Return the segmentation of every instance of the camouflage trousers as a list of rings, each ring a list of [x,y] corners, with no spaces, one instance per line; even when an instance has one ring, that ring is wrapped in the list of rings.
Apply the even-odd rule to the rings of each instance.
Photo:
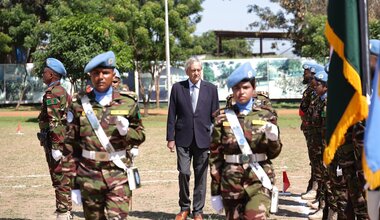
[[[323,186],[324,179],[323,174],[325,173],[326,169],[323,164],[323,152],[324,148],[323,143],[321,131],[315,128],[316,129],[309,130],[307,133],[307,140],[308,152],[310,159],[314,180],[318,182],[318,187],[317,194],[321,197],[325,196],[324,195],[324,191]]]
[[[70,186],[71,182],[71,178],[69,176],[65,175],[64,176],[63,168],[63,164],[66,160],[66,158],[62,158],[61,160],[57,161],[55,161],[51,154],[44,154],[46,155],[46,159],[48,163],[49,171],[52,182],[52,186],[55,188],[56,206],[56,212],[60,213],[64,213],[72,210],[71,192],[71,188]]]
[[[338,219],[351,219],[356,217],[356,219],[369,219],[367,212],[367,208],[366,201],[364,197],[364,191],[354,166],[342,168],[342,175],[338,175],[337,167],[336,163],[329,165],[329,171],[332,184],[333,199],[335,200],[336,204],[336,210],[335,210],[338,214]]]
[[[363,188],[364,179],[363,174],[363,173],[357,171],[355,167],[356,166],[348,166],[350,167],[346,167],[342,168],[343,175],[347,182],[347,189],[348,199],[352,204],[353,210],[356,217],[356,219],[369,219],[369,217],[367,211],[367,205],[365,197],[365,192]]]
[[[95,169],[86,167],[81,164],[78,168],[78,171],[76,179],[76,183],[79,185],[81,193],[85,219],[126,219],[129,211],[129,203],[132,196],[132,192],[129,188],[126,174],[120,169],[107,169],[97,168]]]
[[[266,219],[269,215],[270,206],[271,202],[271,198],[270,191],[262,186],[261,184],[257,184],[257,187],[262,188],[256,193],[248,198],[248,194],[244,199],[223,199],[223,203],[227,220],[245,220],[262,219]]]
[[[308,144],[309,144],[308,137],[308,130],[305,128],[306,129],[302,130],[305,138],[308,150],[309,163],[311,171],[310,170],[311,175],[310,173],[310,178],[308,182],[308,185],[306,191],[307,191],[311,190],[313,182],[315,181],[314,175],[313,170],[314,172],[311,162],[312,155],[309,154],[312,152],[310,152]]]

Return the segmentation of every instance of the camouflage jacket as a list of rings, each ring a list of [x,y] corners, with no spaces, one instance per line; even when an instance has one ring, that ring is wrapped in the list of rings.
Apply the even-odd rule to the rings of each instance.
[[[66,112],[67,108],[70,103],[71,99],[70,95],[66,92],[65,88],[62,87],[59,81],[46,89],[44,94],[40,113],[38,117],[39,125],[40,130],[50,130],[50,136],[52,143],[52,148],[62,150],[61,144],[63,143],[65,134],[66,118]]]
[[[140,114],[137,99],[137,97],[130,93],[121,92],[113,90],[112,101],[109,106],[103,106],[95,101],[95,94],[92,90],[87,94],[94,112],[110,142],[116,151],[127,150],[127,153],[133,147],[139,145],[145,141],[145,133]],[[81,101],[81,97],[85,94],[79,93],[73,100],[73,104],[69,107],[68,118],[68,122],[65,143],[66,150],[70,153],[74,152],[74,156],[81,161],[81,150],[84,149],[90,151],[104,152],[106,151],[101,144],[89,122],[83,109]],[[116,120],[117,116],[123,116],[129,120],[129,127],[127,135],[123,136],[120,135],[116,127]],[[103,162],[87,161],[87,166],[96,167],[101,166],[102,168],[107,167],[113,168],[116,167],[112,162]],[[128,164],[130,163],[131,156],[128,155],[124,162]]]
[[[209,159],[211,178],[212,176],[211,189],[211,195],[221,195],[226,199],[242,199],[246,192],[250,196],[254,194],[262,187],[257,187],[257,183],[261,184],[258,178],[252,171],[248,164],[229,164],[224,161],[224,155],[241,154],[241,152],[229,123],[226,119],[219,124],[215,123],[212,136],[212,142],[210,146],[210,155]],[[233,104],[232,108],[237,114],[240,123],[244,132],[245,137],[251,148],[253,153],[265,153],[268,159],[259,163],[266,172],[273,183],[274,179],[274,175],[270,159],[276,158],[280,154],[282,146],[281,140],[275,141],[268,140],[264,132],[259,130],[263,121],[269,121],[275,124],[278,116],[266,106],[257,104],[256,99],[252,109],[247,115],[238,114],[237,106]],[[217,114],[224,114],[225,108],[218,110]]]
[[[314,130],[318,130],[320,132],[324,135],[326,131],[326,113],[327,101],[327,97],[323,100],[322,101],[321,97],[317,96],[311,102],[306,114],[310,115],[310,119],[309,124],[310,128]]]
[[[302,122],[301,126],[301,130],[306,130],[310,124],[310,121],[312,116],[310,114],[309,116],[308,110],[312,102],[317,96],[315,93],[313,88],[309,84],[306,89],[303,93],[299,109],[299,114],[301,118]]]
[[[339,166],[345,168],[343,167],[348,167],[354,165],[355,165],[358,170],[362,170],[362,166],[361,162],[363,147],[364,147],[363,143],[364,133],[364,126],[362,122],[359,122],[354,125],[348,128],[346,133],[345,136],[345,141],[343,145],[339,146],[339,147],[336,152],[334,158]]]

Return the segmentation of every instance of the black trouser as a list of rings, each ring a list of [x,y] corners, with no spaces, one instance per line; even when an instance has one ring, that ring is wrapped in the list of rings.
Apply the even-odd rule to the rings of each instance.
[[[193,200],[193,214],[203,213],[203,209],[205,202],[207,179],[208,157],[208,148],[198,148],[194,140],[189,147],[181,147],[177,146],[177,168],[179,172],[179,204],[181,208],[181,211],[190,210],[191,203],[189,189],[189,184],[191,172],[190,169],[191,160],[193,157],[193,166],[195,181],[194,185]]]

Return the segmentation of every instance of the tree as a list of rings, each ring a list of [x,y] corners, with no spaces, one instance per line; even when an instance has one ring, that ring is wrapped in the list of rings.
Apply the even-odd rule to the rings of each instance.
[[[0,63],[25,63],[29,61],[31,52],[36,48],[37,44],[35,40],[35,31],[38,24],[46,21],[46,15],[45,6],[48,1],[38,0],[8,0],[6,1],[0,1],[0,48],[4,48],[0,54]],[[16,50],[21,51],[22,57],[16,57]]]
[[[293,41],[294,47],[294,53],[298,55],[303,56],[302,51],[302,46],[304,46],[306,40],[309,36],[303,35],[302,30],[307,27],[307,23],[305,19],[306,14],[309,13],[314,15],[319,14],[326,14],[327,0],[315,0],[303,1],[281,0],[269,0],[273,3],[277,3],[283,8],[275,13],[268,7],[262,7],[256,4],[248,6],[248,13],[255,13],[259,16],[260,20],[259,22],[254,22],[250,24],[250,28],[258,27],[262,30],[266,30],[276,28],[287,31],[290,39]]]
[[[228,40],[225,40],[223,46],[223,52],[224,56],[231,58],[242,57],[248,57],[252,56],[251,46],[249,41],[245,39],[232,39]],[[206,54],[215,56],[217,53],[217,43],[215,34],[211,31],[209,31],[204,33],[200,36],[195,36],[194,39],[194,50],[197,50],[198,54]]]
[[[84,82],[87,77],[83,72],[84,67],[91,58],[104,51],[113,50],[117,55],[117,62],[118,67],[123,69],[131,67],[130,48],[123,42],[123,31],[121,31],[119,26],[108,18],[93,14],[87,14],[83,15],[71,16],[64,17],[52,23],[45,25],[45,37],[42,42],[47,42],[42,48],[33,54],[36,71],[41,74],[44,66],[44,61],[49,57],[53,57],[63,62],[68,73],[70,80],[74,85],[78,82]]]
[[[302,0],[298,1],[290,0],[270,0],[271,3],[277,4],[282,7],[279,11],[274,12],[268,7],[262,7],[257,4],[249,5],[248,8],[248,13],[255,13],[260,19],[260,21],[252,22],[250,25],[251,28],[258,28],[261,30],[266,30],[274,28],[284,30],[288,32],[290,38],[293,42],[294,48],[295,48],[294,53],[300,56],[311,57],[317,60],[322,61],[328,54],[327,42],[324,36],[324,25],[326,18],[327,0]],[[369,0],[368,3],[369,19],[371,22],[380,18],[380,0]]]
[[[301,54],[304,57],[309,57],[314,59],[320,62],[320,63],[324,63],[326,59],[329,55],[329,46],[326,38],[324,34],[326,19],[328,18],[324,15],[314,15],[308,12],[304,19],[307,24],[304,28],[300,30],[300,35],[305,36],[303,40],[303,45],[300,46]]]
[[[162,61],[165,61],[165,20],[164,1],[145,0],[147,1],[132,1],[132,4],[126,5],[124,12],[121,9],[119,14],[114,19],[124,23],[128,33],[128,43],[132,49],[134,69],[138,72],[139,80],[139,91],[144,104],[144,115],[148,114],[148,104],[149,104],[153,86],[155,86],[156,93],[160,92],[159,86],[160,74],[163,67]],[[185,0],[168,0],[169,16],[170,48],[171,60],[172,64],[177,64],[179,60],[184,60],[190,55],[195,54],[192,47],[193,39],[191,35],[195,30],[195,24],[200,21],[198,13],[201,9],[201,0],[195,0],[187,1]],[[141,75],[145,72],[151,73],[152,83],[148,88],[144,88]],[[158,98],[156,103],[159,108]]]

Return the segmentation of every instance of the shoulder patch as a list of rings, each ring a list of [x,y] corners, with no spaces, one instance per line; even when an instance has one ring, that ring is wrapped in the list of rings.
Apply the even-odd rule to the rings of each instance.
[[[129,97],[135,100],[135,101],[139,101],[138,100],[137,94],[131,91],[119,91],[120,95]]]
[[[267,122],[263,120],[252,120],[252,124],[255,125],[265,125]]]
[[[129,114],[129,110],[111,110],[110,113],[112,115],[128,115]]]
[[[56,98],[50,98],[52,99],[47,99],[46,101],[46,105],[50,106],[48,105],[54,105],[58,104],[59,100]]]
[[[223,121],[223,126],[228,127],[230,126],[230,123],[227,121]]]
[[[257,95],[259,95],[263,96],[267,98],[269,98],[269,93],[265,91],[256,91]]]

